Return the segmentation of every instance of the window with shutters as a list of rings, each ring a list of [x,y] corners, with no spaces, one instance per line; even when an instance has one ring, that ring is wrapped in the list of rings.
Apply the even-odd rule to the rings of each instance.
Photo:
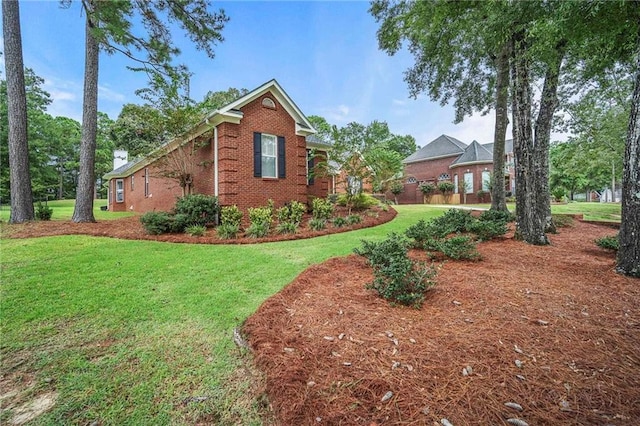
[[[281,179],[286,177],[285,138],[282,136],[276,136],[268,134],[263,134],[258,132],[254,132],[254,138],[253,142],[254,148],[254,177],[265,178],[279,178]]]
[[[277,178],[277,141],[276,136],[267,134],[261,134],[261,147],[262,177],[271,178]]]

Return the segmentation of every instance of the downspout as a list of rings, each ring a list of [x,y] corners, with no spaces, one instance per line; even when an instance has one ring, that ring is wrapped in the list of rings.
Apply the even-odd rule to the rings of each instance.
[[[214,128],[214,148],[213,146],[214,154],[214,194],[217,198],[219,195],[219,186],[218,165],[219,167],[218,160],[218,130],[216,125]]]

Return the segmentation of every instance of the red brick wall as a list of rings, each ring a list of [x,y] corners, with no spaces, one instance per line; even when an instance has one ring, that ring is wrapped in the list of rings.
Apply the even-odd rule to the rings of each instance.
[[[220,180],[219,185],[221,206],[235,204],[241,209],[266,205],[268,200],[272,198],[277,208],[292,200],[307,203],[307,154],[305,137],[295,135],[295,121],[273,95],[267,94],[240,108],[245,115],[240,125],[222,124],[218,131],[218,140],[220,156],[219,166]],[[253,140],[254,132],[264,133],[285,137],[286,177],[281,179],[254,177]],[[275,102],[275,109],[262,106],[262,101],[267,96]],[[319,193],[324,182],[318,178],[313,189]]]
[[[473,187],[471,193],[466,194],[466,204],[485,203],[491,202],[489,194],[485,195],[483,200],[480,200],[476,193],[482,189],[482,171],[486,170],[492,173],[493,171],[493,166],[492,162],[487,164],[483,164],[465,165],[451,169],[452,181],[454,175],[457,174],[459,178],[459,182],[462,182],[464,178],[464,174],[468,172],[473,173]],[[460,200],[461,204],[464,203],[464,194],[460,193]]]
[[[246,105],[241,110],[245,114],[240,124],[223,123],[218,126],[218,150],[219,200],[221,205],[236,205],[243,210],[253,207],[266,205],[269,199],[273,199],[277,208],[290,201],[295,200],[306,203],[309,195],[324,197],[328,195],[329,179],[316,177],[313,185],[307,185],[307,154],[305,137],[295,134],[295,121],[278,102],[275,97],[267,94]],[[177,198],[183,194],[177,181],[162,176],[168,162],[158,160],[149,166],[150,176],[149,195],[145,197],[144,186],[144,168],[134,174],[134,189],[131,190],[130,176],[125,179],[125,202],[115,204],[115,179],[110,182],[113,196],[110,204],[113,211],[131,210],[141,212],[156,210],[168,211],[172,209]],[[285,138],[286,162],[286,177],[281,179],[254,177],[253,140],[253,132],[266,133]],[[192,192],[211,195],[215,193],[214,171],[213,132],[209,132],[198,139],[192,168],[193,180]],[[263,97],[270,97],[276,104],[275,109],[261,106]]]

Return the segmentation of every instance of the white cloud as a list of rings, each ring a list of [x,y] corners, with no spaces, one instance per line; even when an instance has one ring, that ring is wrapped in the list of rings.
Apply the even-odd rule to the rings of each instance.
[[[353,120],[351,117],[351,109],[346,105],[342,104],[334,107],[330,107],[322,109],[320,115],[324,117],[329,123],[335,123],[339,125],[345,124]]]
[[[394,99],[392,99],[392,105],[395,106],[404,106],[408,103],[404,100]]]
[[[103,100],[115,102],[125,102],[126,96],[109,88],[105,86],[98,86],[98,97]]]

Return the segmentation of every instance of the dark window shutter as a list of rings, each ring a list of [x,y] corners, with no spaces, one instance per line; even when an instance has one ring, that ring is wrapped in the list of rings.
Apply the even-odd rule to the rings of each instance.
[[[254,177],[262,177],[262,172],[261,168],[262,164],[261,151],[261,133],[254,132],[253,142],[254,158]]]
[[[313,176],[314,169],[313,171],[314,165],[314,159],[313,152],[310,150],[307,151],[308,155],[308,165],[307,163],[308,171],[308,185],[313,185],[314,183],[314,174]]]
[[[277,154],[278,168],[278,178],[286,178],[286,163],[285,158],[286,154],[285,149],[285,138],[279,135],[277,139],[278,143],[277,150],[278,150]]]

